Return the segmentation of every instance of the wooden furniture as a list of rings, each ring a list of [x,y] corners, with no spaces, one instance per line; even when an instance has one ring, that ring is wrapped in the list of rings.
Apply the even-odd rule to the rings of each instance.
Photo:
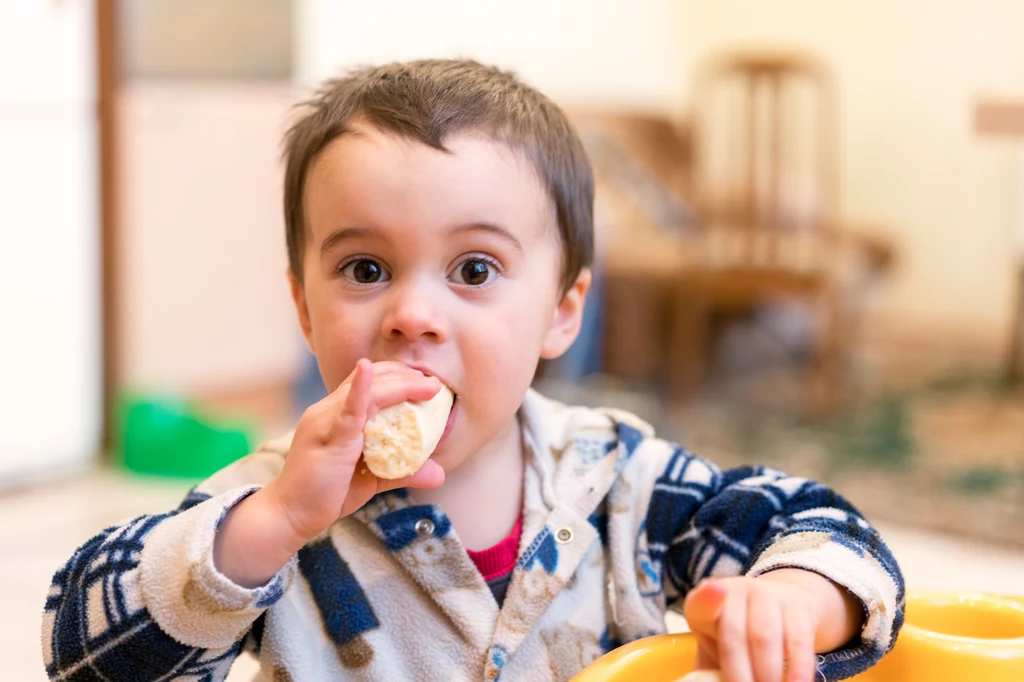
[[[694,228],[687,190],[691,165],[689,132],[685,124],[665,116],[634,110],[578,109],[569,112],[588,152],[594,171],[596,191],[595,226],[601,284],[601,371],[631,383],[647,385],[664,383],[668,359],[669,323],[674,302],[676,278],[688,269],[693,250],[688,239]]]
[[[705,374],[714,318],[721,318],[730,304],[744,312],[753,307],[745,290],[767,277],[776,295],[792,296],[792,291],[822,290],[816,270],[827,266],[829,274],[850,270],[862,281],[871,282],[893,262],[893,253],[889,241],[869,234],[827,229],[764,229],[748,235],[743,228],[759,227],[756,220],[738,221],[735,228],[725,229],[726,222],[711,223],[694,211],[699,202],[695,182],[693,121],[628,110],[573,110],[571,116],[583,140],[594,169],[597,199],[595,217],[603,298],[601,308],[602,371],[632,383],[661,386],[678,399],[686,399]],[[700,294],[711,273],[722,275],[718,306],[710,308]],[[818,253],[824,243],[838,251],[834,258]],[[793,202],[780,184],[778,194],[786,199],[790,209]],[[734,267],[738,262],[760,266],[743,270]],[[799,221],[787,215],[786,226],[791,227]]]
[[[1024,215],[1022,215],[1019,233],[1019,247],[1018,263],[1015,274],[1017,294],[1014,307],[1012,311],[1005,369],[1006,380],[1011,385],[1024,386]],[[1024,102],[1008,102],[986,101],[979,104],[976,109],[976,130],[981,134],[1010,136],[1024,138]],[[1022,180],[1021,194],[1024,207],[1024,180]]]
[[[694,93],[693,196],[704,231],[694,269],[682,276],[673,347],[679,349],[671,372],[675,397],[688,396],[709,364],[709,348],[716,321],[741,318],[774,301],[800,302],[809,310],[814,322],[807,385],[807,406],[814,411],[828,410],[838,397],[845,332],[837,251],[842,239],[835,220],[838,190],[835,91],[828,70],[811,56],[793,54],[732,54],[712,60],[699,72]]]
[[[798,230],[758,232],[747,239],[742,230],[714,230],[697,223],[691,121],[626,110],[576,110],[571,113],[594,166],[597,200],[595,219],[603,293],[601,337],[603,371],[626,381],[665,387],[677,398],[686,398],[705,374],[711,327],[699,293],[708,262],[723,266],[729,254],[739,251],[735,237],[743,237],[756,263],[757,254],[768,250],[777,264],[788,266],[765,273],[780,288],[791,289],[813,281],[813,253],[822,236]],[[828,265],[836,272],[842,262],[863,281],[871,282],[892,263],[893,255],[889,241],[872,235],[845,230],[829,233],[841,257]],[[736,289],[752,282],[728,277],[723,282],[723,302],[736,298]]]
[[[1024,262],[1018,266],[1017,279],[1017,299],[1011,323],[1012,324],[1006,371],[1007,382],[1011,385],[1024,385]]]

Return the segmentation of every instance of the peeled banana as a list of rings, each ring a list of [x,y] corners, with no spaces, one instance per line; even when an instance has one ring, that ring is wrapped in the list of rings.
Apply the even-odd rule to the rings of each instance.
[[[364,431],[363,457],[367,468],[377,477],[385,479],[398,479],[414,474],[432,454],[445,430],[454,401],[454,394],[446,387],[442,387],[434,397],[426,401],[408,401],[384,408],[365,424]]]

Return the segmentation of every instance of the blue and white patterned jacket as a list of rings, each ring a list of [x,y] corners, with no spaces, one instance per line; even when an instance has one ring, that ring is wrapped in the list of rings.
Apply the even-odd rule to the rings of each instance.
[[[530,391],[519,413],[527,446],[522,545],[505,602],[500,610],[444,513],[401,490],[381,495],[310,543],[265,586],[249,590],[234,584],[216,570],[211,556],[215,529],[230,507],[275,476],[287,452],[288,440],[268,445],[197,486],[173,513],[140,517],[104,531],[83,545],[55,575],[43,616],[43,646],[48,676],[57,680],[223,680],[234,658],[247,649],[259,656],[263,680],[500,680],[504,682],[564,680],[616,645],[665,631],[665,607],[706,576],[756,575],[778,567],[798,567],[817,572],[846,587],[863,602],[866,620],[861,636],[841,650],[819,657],[818,680],[840,680],[871,666],[891,647],[903,619],[904,586],[897,564],[880,537],[847,502],[824,486],[757,466],[724,471],[674,445],[655,438],[649,426],[622,411],[565,407]]]

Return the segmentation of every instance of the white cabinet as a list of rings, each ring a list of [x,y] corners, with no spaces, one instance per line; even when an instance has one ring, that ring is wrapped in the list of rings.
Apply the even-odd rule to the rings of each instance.
[[[0,486],[68,471],[86,465],[98,454],[102,420],[101,389],[102,363],[101,342],[100,245],[94,63],[94,5],[88,0],[20,0],[0,3]]]

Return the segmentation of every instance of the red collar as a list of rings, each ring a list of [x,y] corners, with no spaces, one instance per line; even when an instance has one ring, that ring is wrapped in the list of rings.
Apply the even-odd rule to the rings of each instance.
[[[515,566],[519,548],[522,531],[522,516],[520,515],[517,519],[510,533],[495,545],[489,548],[479,551],[467,550],[468,554],[486,581],[501,577],[511,573]]]

